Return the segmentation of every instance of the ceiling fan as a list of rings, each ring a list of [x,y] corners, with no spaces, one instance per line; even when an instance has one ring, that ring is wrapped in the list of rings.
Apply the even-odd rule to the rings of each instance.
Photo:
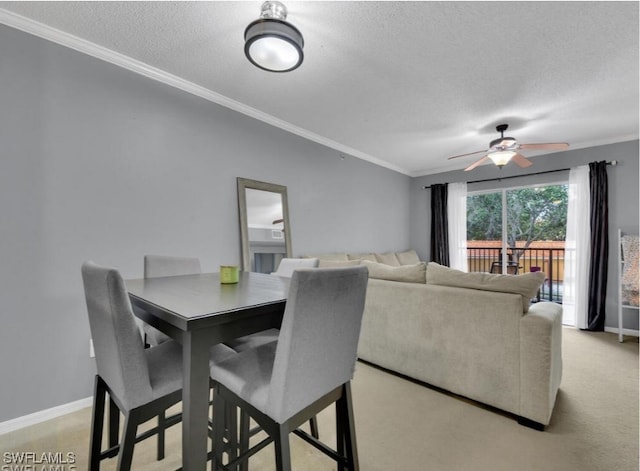
[[[518,144],[515,138],[511,137],[505,137],[504,133],[508,128],[508,124],[501,124],[496,126],[496,130],[501,133],[501,137],[491,141],[488,150],[484,150],[453,156],[448,158],[449,160],[481,153],[487,154],[464,169],[466,171],[472,170],[489,160],[493,161],[495,165],[501,168],[511,160],[523,168],[530,167],[533,163],[518,152],[520,150],[563,150],[570,146],[568,143],[549,143],[527,144]]]

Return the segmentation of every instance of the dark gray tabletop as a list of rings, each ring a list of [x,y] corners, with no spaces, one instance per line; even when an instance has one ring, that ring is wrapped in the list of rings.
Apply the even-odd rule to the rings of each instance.
[[[240,272],[239,282],[235,284],[220,284],[219,273],[213,273],[127,280],[126,285],[133,303],[148,310],[153,308],[181,319],[186,323],[201,318],[211,319],[213,316],[245,310],[249,308],[285,302],[287,297],[290,279],[267,274]]]

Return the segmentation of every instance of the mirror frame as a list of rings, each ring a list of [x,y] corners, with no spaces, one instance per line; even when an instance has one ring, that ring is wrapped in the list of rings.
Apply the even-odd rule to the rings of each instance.
[[[284,226],[286,258],[292,256],[291,231],[288,207],[287,190],[286,186],[259,181],[245,178],[237,177],[237,182],[238,204],[240,226],[242,269],[244,271],[251,271],[251,266],[249,244],[249,237],[245,189],[253,189],[276,193],[280,194],[282,199]]]

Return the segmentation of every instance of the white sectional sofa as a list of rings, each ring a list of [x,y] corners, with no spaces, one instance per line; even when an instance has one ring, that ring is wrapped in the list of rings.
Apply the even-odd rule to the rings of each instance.
[[[528,306],[544,279],[544,274],[498,275],[459,272],[436,264],[420,262],[413,251],[400,254],[382,254],[350,255],[345,254],[319,255],[319,266],[340,266],[361,263],[369,267],[370,276],[358,352],[360,359],[454,393],[514,414],[521,424],[540,430],[549,424],[562,374],[562,345],[561,306],[543,301]]]

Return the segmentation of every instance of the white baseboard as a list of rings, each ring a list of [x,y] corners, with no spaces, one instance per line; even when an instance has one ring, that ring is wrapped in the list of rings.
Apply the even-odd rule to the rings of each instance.
[[[86,398],[30,414],[3,422],[0,422],[0,435],[7,433],[51,419],[70,413],[77,411],[84,408],[92,406],[93,400],[93,396]]]
[[[633,336],[638,337],[640,337],[640,331],[638,330],[629,329],[623,328],[623,335]],[[619,328],[615,327],[606,327],[605,325],[605,332],[608,332],[618,334],[619,332]]]

